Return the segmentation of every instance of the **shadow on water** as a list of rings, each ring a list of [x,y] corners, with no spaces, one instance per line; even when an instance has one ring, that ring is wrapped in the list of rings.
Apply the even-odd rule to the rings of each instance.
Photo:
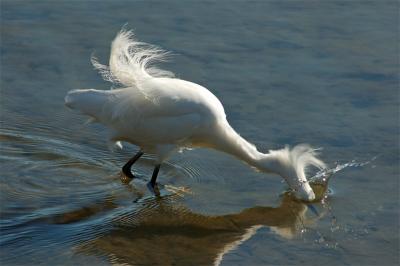
[[[218,216],[209,216],[194,212],[182,205],[170,199],[175,195],[168,195],[157,198],[152,196],[145,200],[133,203],[134,207],[115,215],[112,221],[112,229],[76,247],[77,253],[89,255],[106,256],[111,263],[133,265],[219,265],[225,255],[256,234],[257,230],[263,227],[267,227],[272,231],[285,238],[293,238],[302,233],[305,227],[312,224],[323,217],[324,213],[310,217],[306,214],[308,209],[307,205],[292,198],[289,193],[284,193],[279,207],[254,207],[246,209],[238,213]],[[78,216],[85,219],[89,215],[93,215],[109,207],[114,208],[117,207],[109,202],[103,206],[96,205],[72,212],[57,216],[54,222],[59,223],[75,221]]]

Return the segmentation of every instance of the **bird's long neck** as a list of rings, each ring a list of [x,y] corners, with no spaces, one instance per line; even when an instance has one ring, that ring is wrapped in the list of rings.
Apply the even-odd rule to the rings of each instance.
[[[274,169],[271,169],[272,167],[273,158],[271,158],[270,154],[266,154],[259,152],[255,146],[242,137],[230,126],[228,122],[224,121],[219,126],[219,135],[215,144],[214,143],[214,148],[218,150],[229,154],[234,156],[239,159],[245,162],[251,166],[263,171],[274,172]],[[270,157],[271,161],[271,167],[268,166],[268,161]],[[261,161],[263,162],[261,165]]]

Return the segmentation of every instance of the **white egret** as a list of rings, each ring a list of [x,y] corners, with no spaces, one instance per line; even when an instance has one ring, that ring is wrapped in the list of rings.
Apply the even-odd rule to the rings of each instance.
[[[105,80],[112,82],[120,88],[108,90],[82,89],[70,91],[65,98],[65,104],[69,107],[91,117],[92,121],[102,123],[110,129],[109,141],[120,146],[120,141],[125,141],[140,147],[140,151],[122,167],[122,171],[127,177],[132,178],[131,167],[144,153],[151,153],[156,155],[156,164],[149,184],[154,190],[157,186],[156,179],[161,165],[172,153],[178,150],[191,147],[207,147],[230,154],[261,172],[278,174],[285,179],[290,188],[294,190],[297,198],[310,201],[316,197],[307,180],[305,173],[306,168],[311,165],[320,168],[325,168],[324,163],[316,157],[316,151],[306,144],[300,144],[291,149],[287,147],[280,150],[272,150],[267,153],[260,153],[256,147],[240,136],[228,123],[224,109],[220,101],[207,89],[197,84],[176,78],[172,73],[155,67],[153,63],[164,59],[167,53],[156,47],[136,40],[132,31],[122,29],[113,41],[111,47],[109,66],[102,65],[92,56],[92,62],[95,68],[99,70]]]

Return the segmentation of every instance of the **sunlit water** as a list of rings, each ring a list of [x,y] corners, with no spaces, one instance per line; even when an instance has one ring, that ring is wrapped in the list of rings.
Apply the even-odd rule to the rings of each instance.
[[[0,182],[1,220],[0,261],[2,265],[240,265],[323,265],[394,265],[399,262],[399,214],[398,41],[398,3],[394,1],[331,1],[318,4],[314,1],[204,2],[188,2],[62,1],[1,1],[1,77]],[[89,56],[93,51],[106,63],[110,41],[125,22],[135,29],[141,40],[160,45],[175,54],[174,61],[164,65],[180,77],[206,86],[218,96],[225,106],[229,121],[245,137],[265,151],[304,142],[323,148],[320,153],[330,168],[319,173],[309,172],[318,200],[310,204],[295,200],[279,177],[254,172],[245,165],[226,155],[208,150],[191,150],[174,156],[160,171],[161,196],[155,198],[145,186],[152,172],[152,156],[145,156],[133,168],[138,178],[128,184],[121,181],[120,168],[138,149],[126,143],[124,150],[109,151],[106,144],[106,131],[99,125],[83,125],[86,119],[64,108],[63,98],[68,90],[78,88],[109,88],[90,67]]]

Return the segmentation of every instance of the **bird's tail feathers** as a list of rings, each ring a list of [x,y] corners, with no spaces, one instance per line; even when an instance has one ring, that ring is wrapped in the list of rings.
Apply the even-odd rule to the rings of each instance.
[[[82,113],[91,117],[90,122],[94,122],[94,121],[98,122],[102,120],[101,118],[104,114],[104,108],[105,104],[109,101],[110,97],[109,91],[89,89],[79,89],[77,90],[72,90],[68,92],[65,98],[65,105],[70,108],[76,110],[80,111]]]
[[[165,61],[169,53],[155,46],[142,42],[136,41],[133,31],[127,30],[123,28],[117,35],[113,41],[111,47],[109,66],[104,65],[98,62],[98,59],[92,54],[91,61],[95,69],[97,69],[102,76],[104,80],[127,87],[135,87],[140,88],[140,81],[149,77],[174,77],[174,73],[157,68],[154,64],[156,62]]]

